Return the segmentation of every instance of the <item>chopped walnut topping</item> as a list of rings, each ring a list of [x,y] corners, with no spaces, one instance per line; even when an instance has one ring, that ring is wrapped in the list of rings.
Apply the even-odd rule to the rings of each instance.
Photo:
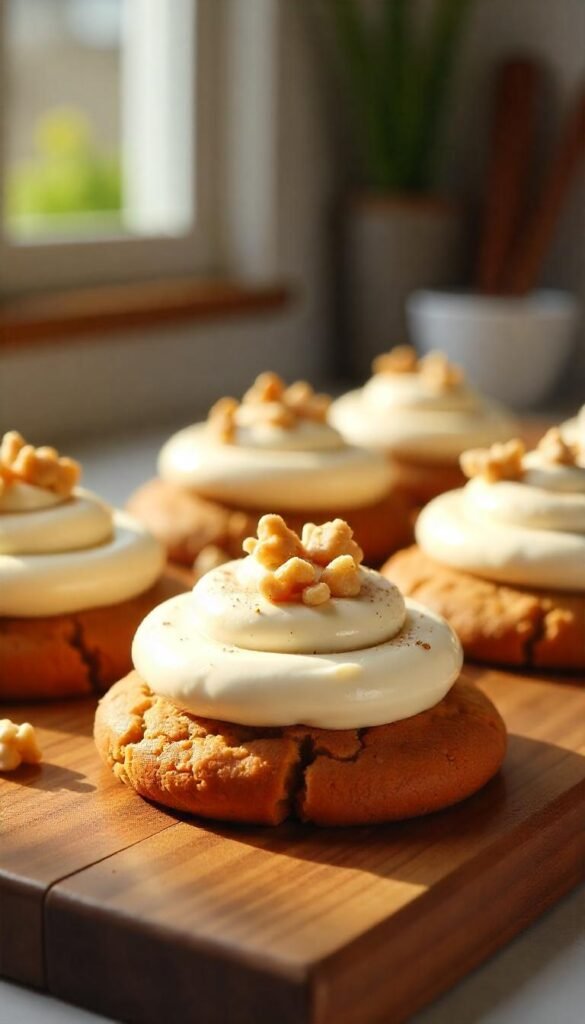
[[[241,425],[246,425],[267,424],[282,427],[286,429],[295,425],[297,418],[294,412],[281,402],[273,402],[259,403],[255,405],[245,405],[239,406],[242,412],[241,421]]]
[[[281,516],[273,514],[263,515],[259,521],[257,531],[257,539],[251,537],[246,539],[243,544],[244,550],[249,554],[253,554],[257,561],[267,569],[275,570],[296,556],[302,558],[304,554],[303,547],[299,538],[293,530],[289,529]]]
[[[439,351],[432,351],[419,360],[414,347],[407,345],[399,345],[390,351],[379,356],[373,361],[372,367],[374,374],[399,374],[418,373],[427,385],[435,391],[448,391],[453,390],[462,384],[464,377],[463,370],[458,366],[449,362],[445,354]]]
[[[445,354],[439,351],[431,351],[419,361],[419,371],[423,380],[435,391],[447,391],[454,390],[462,384],[464,377],[463,371],[460,366],[450,363]]]
[[[353,539],[353,532],[349,525],[342,519],[336,519],[330,522],[317,526],[312,523],[305,524],[302,533],[302,543],[308,557],[319,565],[326,566],[334,559],[341,555],[350,555],[358,564],[363,558],[363,551]]]
[[[209,425],[219,439],[225,443],[233,443],[237,424],[252,426],[259,424],[267,424],[287,429],[294,427],[301,420],[311,420],[315,422],[325,422],[331,399],[328,395],[315,393],[312,387],[305,381],[295,382],[287,388],[279,376],[269,371],[258,376],[250,389],[245,393],[241,403],[232,398],[220,399],[211,409],[208,418]]]
[[[372,364],[372,369],[374,374],[383,373],[393,374],[410,373],[416,373],[418,369],[418,359],[415,349],[409,345],[398,345],[388,352],[382,354],[375,358]]]
[[[572,466],[576,465],[579,454],[579,449],[577,444],[567,442],[563,437],[558,427],[552,427],[546,433],[539,442],[537,448],[547,462],[553,463],[561,465]]]
[[[314,584],[316,576],[314,567],[306,560],[297,556],[293,556],[261,580],[259,590],[266,598],[274,603],[278,603],[303,599],[304,590]]]
[[[524,474],[523,459],[525,452],[525,445],[521,439],[517,438],[503,444],[494,444],[488,449],[472,449],[462,453],[460,457],[460,465],[465,475],[470,478],[477,476],[482,476],[490,483],[502,480],[521,480]]]
[[[0,445],[0,477],[3,487],[14,481],[19,481],[52,491],[65,497],[69,496],[81,476],[81,467],[74,459],[60,456],[56,449],[46,446],[37,448],[25,442],[21,435],[14,430],[5,434]]]
[[[0,466],[8,466],[12,464],[16,458],[19,452],[24,447],[25,442],[21,435],[16,431],[7,431],[4,435],[0,444]]]
[[[296,533],[288,528],[281,516],[265,515],[258,523],[258,539],[250,537],[243,542],[244,551],[255,557],[269,572],[261,580],[259,588],[263,596],[275,603],[301,601],[310,607],[325,603],[331,597],[345,598],[358,596],[361,586],[359,566],[364,553],[352,538],[352,529],[341,519],[319,526],[310,523],[304,526],[301,540]]]
[[[351,555],[345,554],[337,557],[330,561],[323,571],[321,577],[321,582],[327,584],[333,597],[353,597],[359,594],[361,585],[359,571],[359,565]]]
[[[212,430],[221,441],[225,443],[232,443],[235,433],[235,414],[238,407],[238,403],[236,399],[229,397],[225,397],[218,400],[211,408],[208,417],[208,422]]]
[[[283,396],[285,405],[299,417],[320,422],[324,422],[331,403],[331,397],[322,393],[316,393],[309,383],[302,381],[297,381],[288,387]]]
[[[315,607],[325,603],[329,600],[332,595],[330,588],[324,581],[319,582],[305,587],[302,593],[302,600],[304,604],[311,607]]]
[[[254,404],[268,402],[276,402],[281,400],[285,391],[285,385],[283,380],[276,374],[272,372],[264,372],[257,377],[254,383],[248,391],[244,394],[243,401],[246,404]]]

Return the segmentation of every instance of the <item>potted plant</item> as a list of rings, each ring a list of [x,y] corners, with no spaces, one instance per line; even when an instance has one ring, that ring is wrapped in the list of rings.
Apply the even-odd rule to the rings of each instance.
[[[418,287],[451,285],[457,279],[461,255],[461,220],[457,206],[436,194],[437,169],[441,150],[441,140],[453,70],[472,0],[435,0],[428,16],[422,23],[413,0],[377,0],[366,11],[363,0],[320,0],[320,12],[331,41],[346,102],[344,108],[356,157],[352,196],[347,208],[345,271],[352,339],[352,369],[365,374],[374,355],[405,337],[405,301],[409,293]]]

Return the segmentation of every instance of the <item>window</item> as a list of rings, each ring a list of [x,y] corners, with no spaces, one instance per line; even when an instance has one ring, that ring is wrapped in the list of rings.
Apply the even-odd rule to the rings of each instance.
[[[213,265],[215,244],[214,159],[213,69],[216,7],[211,0],[0,0],[0,287],[5,294],[34,289],[97,283],[156,275],[190,274]]]

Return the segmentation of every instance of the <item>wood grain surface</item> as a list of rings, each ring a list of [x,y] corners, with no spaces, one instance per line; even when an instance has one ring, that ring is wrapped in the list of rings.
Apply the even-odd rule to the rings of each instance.
[[[0,974],[26,984],[42,988],[45,982],[42,945],[44,900],[47,892],[54,883],[72,873],[174,824],[174,818],[145,803],[129,810],[127,795],[111,773],[104,770],[95,753],[92,735],[95,701],[91,699],[33,705],[0,705],[0,717],[9,717],[18,722],[31,721],[37,729],[44,762],[38,766],[23,765],[18,771],[0,776]]]
[[[46,761],[40,768],[24,768],[0,783],[2,838],[0,846],[0,960],[2,973],[47,988],[63,998],[120,1019],[149,1022],[196,1018],[201,1024],[279,1022],[301,1024],[363,1024],[404,1020],[510,938],[583,876],[585,856],[585,689],[571,682],[474,669],[470,671],[503,712],[510,730],[510,747],[503,773],[467,803],[428,818],[384,827],[322,830],[291,823],[272,829],[201,825],[155,808],[115,781],[99,764],[90,737],[92,702],[26,709],[27,717],[41,725]],[[22,720],[22,709],[9,709],[10,716]]]
[[[159,325],[206,320],[227,316],[271,313],[283,310],[294,297],[293,289],[283,282],[260,284],[251,281],[196,278],[147,281],[75,290],[67,292],[45,292],[5,299],[0,302],[0,347],[53,341],[124,330],[152,329]]]

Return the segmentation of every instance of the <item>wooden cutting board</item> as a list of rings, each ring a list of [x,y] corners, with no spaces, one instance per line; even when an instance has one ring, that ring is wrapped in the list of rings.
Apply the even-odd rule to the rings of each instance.
[[[288,823],[276,829],[207,825],[159,810],[124,788],[99,763],[91,741],[92,701],[2,710],[18,721],[27,718],[39,726],[46,761],[38,768],[25,767],[0,781],[0,973],[115,1018],[143,1022],[196,1020],[201,1024],[294,1024],[364,1024],[404,1020],[512,937],[579,880],[585,874],[585,688],[572,681],[475,669],[468,671],[499,706],[510,728],[510,750],[502,773],[477,796],[455,808],[424,819],[382,827],[325,830]]]

